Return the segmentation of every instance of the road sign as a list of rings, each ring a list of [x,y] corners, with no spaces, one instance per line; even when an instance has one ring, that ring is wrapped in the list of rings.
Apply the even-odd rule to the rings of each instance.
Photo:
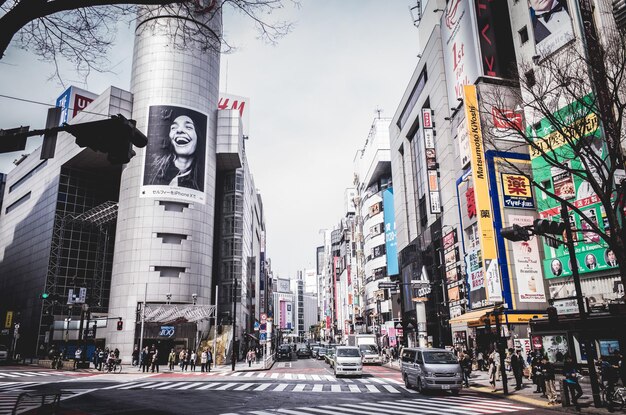
[[[378,288],[381,289],[390,289],[397,288],[397,284],[392,282],[379,282],[378,284]]]
[[[254,324],[254,330],[257,331],[258,331],[260,326],[258,322],[255,321]]]
[[[267,320],[267,314],[265,313],[261,313],[260,318],[260,322],[261,324],[265,324]]]
[[[266,333],[260,333],[259,336],[259,340],[262,341],[266,341],[267,339]]]
[[[13,319],[13,311],[7,311],[6,314],[5,325],[4,327],[8,329],[11,328]]]

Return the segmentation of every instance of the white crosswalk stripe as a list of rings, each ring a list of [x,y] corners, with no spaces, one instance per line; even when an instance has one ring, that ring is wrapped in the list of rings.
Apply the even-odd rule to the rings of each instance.
[[[348,403],[333,405],[326,405],[289,408],[269,409],[262,411],[244,412],[248,414],[264,415],[271,413],[280,413],[292,415],[329,415],[339,413],[353,415],[359,415],[365,413],[373,415],[394,415],[398,413],[421,415],[431,414],[435,415],[483,415],[507,413],[517,411],[533,411],[532,407],[526,407],[517,403],[483,397],[462,395],[457,397],[451,397],[390,400],[368,401]],[[231,413],[230,415],[239,415],[244,413]],[[366,385],[373,388],[373,385]]]
[[[44,370],[40,371],[32,370],[26,371],[0,371],[0,379],[5,378],[33,377],[44,376],[80,376],[85,373],[79,372],[57,371]]]

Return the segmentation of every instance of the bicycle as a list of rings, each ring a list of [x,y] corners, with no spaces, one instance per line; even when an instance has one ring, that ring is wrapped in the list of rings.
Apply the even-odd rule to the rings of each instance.
[[[626,408],[626,386],[615,386],[612,396],[607,396],[607,389],[605,385],[600,385],[601,389],[602,399],[605,404],[609,404],[609,397],[611,402],[614,409],[622,409]]]
[[[107,364],[107,373],[121,373],[122,369],[121,359],[116,359],[111,363]]]

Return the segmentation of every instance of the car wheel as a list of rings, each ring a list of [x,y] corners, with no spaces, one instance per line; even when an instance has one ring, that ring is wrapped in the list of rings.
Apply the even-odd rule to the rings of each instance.
[[[418,376],[416,383],[416,387],[418,392],[422,394],[424,393],[424,389],[422,385],[422,381]]]
[[[451,391],[452,395],[454,396],[458,396],[460,392],[460,390],[459,389],[455,389]]]
[[[404,377],[404,383],[406,388],[409,389],[411,388],[411,385],[409,380],[408,375],[405,374]]]

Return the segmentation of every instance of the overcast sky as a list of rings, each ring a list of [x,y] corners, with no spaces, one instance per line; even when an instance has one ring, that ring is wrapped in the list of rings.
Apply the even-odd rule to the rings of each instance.
[[[249,20],[227,14],[224,18],[225,35],[238,49],[232,54],[221,56],[221,91],[250,98],[250,134],[247,143],[247,156],[257,187],[263,198],[267,230],[267,249],[275,273],[282,277],[294,276],[297,270],[315,267],[315,248],[323,243],[321,229],[335,227],[343,214],[344,190],[351,185],[355,152],[363,146],[377,108],[383,109],[382,116],[393,117],[416,64],[419,51],[416,28],[412,24],[409,8],[416,0],[302,0],[300,8],[287,7],[277,18],[294,21],[294,31],[273,47],[257,39],[257,33]],[[58,81],[48,79],[53,69],[27,53],[12,47],[0,62],[0,94],[53,104],[64,88]],[[100,94],[111,84],[129,90],[132,55],[132,31],[121,25],[116,48],[109,58],[114,73],[92,74],[84,85],[70,67],[63,69],[64,81]],[[0,129],[29,124],[33,128],[44,128],[47,107],[0,97]],[[20,152],[0,156],[0,171],[7,172]],[[39,139],[31,139],[26,150],[31,151],[39,145]]]

